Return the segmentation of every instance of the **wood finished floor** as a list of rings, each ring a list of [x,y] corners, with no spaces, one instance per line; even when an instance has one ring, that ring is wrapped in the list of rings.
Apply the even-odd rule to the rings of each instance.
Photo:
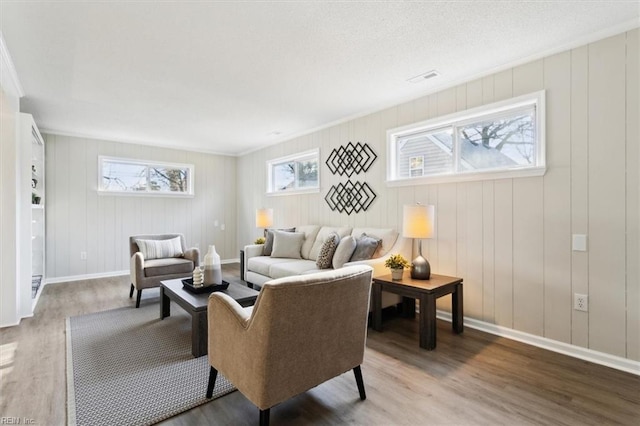
[[[417,321],[392,315],[383,322],[384,332],[380,333],[370,330],[362,369],[367,395],[367,401],[360,401],[353,374],[349,372],[271,409],[271,424],[276,425],[297,425],[301,424],[422,425],[596,425],[609,424],[638,425],[640,421],[640,377],[629,374],[467,328],[462,335],[452,335],[449,323],[439,322],[437,349],[431,352],[418,348]],[[15,417],[33,419],[37,425],[64,425],[66,421],[65,317],[134,305],[134,299],[128,299],[128,276],[49,285],[45,287],[33,318],[23,320],[19,326],[0,329],[0,379],[1,387],[0,418]],[[237,391],[163,422],[164,425],[241,425],[258,424],[258,410]],[[225,274],[238,275],[238,265],[224,265]],[[208,372],[204,371],[202,380],[206,381]]]

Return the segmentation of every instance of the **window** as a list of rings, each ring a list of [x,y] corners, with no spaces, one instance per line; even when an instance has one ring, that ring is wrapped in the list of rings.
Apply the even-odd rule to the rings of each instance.
[[[422,176],[424,173],[424,157],[422,154],[421,156],[409,157],[409,176],[412,177]]]
[[[267,193],[272,195],[311,192],[319,192],[319,149],[313,150],[276,159],[267,162],[268,182]]]
[[[544,91],[531,94],[410,125],[388,131],[388,150],[387,181],[389,185],[413,185],[423,183],[433,183],[543,175],[545,171],[544,104]]]
[[[193,165],[152,162],[99,156],[99,192],[119,194],[146,195],[184,196],[193,195]]]

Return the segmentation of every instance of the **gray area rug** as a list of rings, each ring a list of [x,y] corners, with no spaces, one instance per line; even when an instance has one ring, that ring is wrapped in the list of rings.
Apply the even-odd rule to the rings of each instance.
[[[159,320],[159,305],[155,303],[138,308],[124,308],[67,318],[67,391],[68,425],[150,425],[210,401],[205,398],[209,369],[207,357],[194,358],[191,353],[191,318],[176,305],[172,304],[172,316]],[[213,399],[231,393],[235,388],[222,376],[218,374]]]

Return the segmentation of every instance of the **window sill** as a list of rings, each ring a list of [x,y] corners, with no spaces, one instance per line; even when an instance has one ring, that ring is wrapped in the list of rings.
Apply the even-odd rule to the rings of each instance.
[[[267,191],[266,196],[278,196],[297,195],[306,194],[319,193],[321,189],[317,188],[312,188],[310,189],[306,189],[292,190],[286,191],[272,192],[268,192]]]
[[[140,192],[112,191],[97,190],[97,194],[101,196],[114,196],[133,197],[170,198],[193,198],[195,194],[183,193],[162,193]]]
[[[501,179],[531,177],[543,176],[546,172],[546,166],[542,166],[524,169],[505,170],[497,171],[495,170],[483,172],[465,173],[444,175],[430,176],[392,180],[387,180],[385,184],[389,187],[395,187],[421,185],[449,183],[467,182],[491,180]]]

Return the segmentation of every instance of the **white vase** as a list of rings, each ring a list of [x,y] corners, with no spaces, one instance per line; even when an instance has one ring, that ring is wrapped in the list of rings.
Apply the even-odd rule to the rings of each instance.
[[[207,253],[204,258],[204,285],[222,284],[222,278],[220,257],[217,253],[214,245],[210,245]]]

